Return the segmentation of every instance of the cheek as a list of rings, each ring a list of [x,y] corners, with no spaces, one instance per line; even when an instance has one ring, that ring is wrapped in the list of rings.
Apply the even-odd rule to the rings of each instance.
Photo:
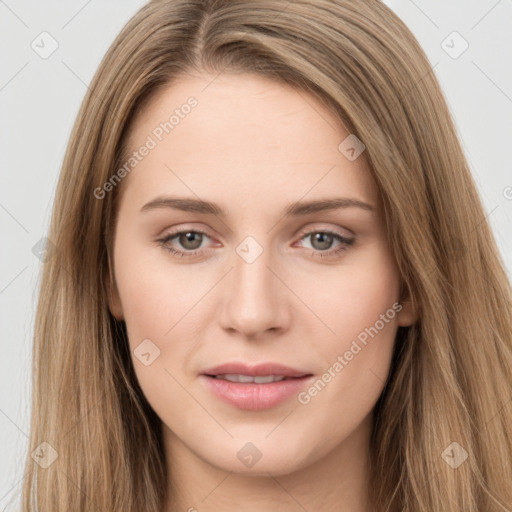
[[[398,323],[399,275],[393,259],[384,246],[360,255],[356,263],[343,266],[326,281],[328,285],[324,289],[324,293],[319,293],[318,288],[308,296],[311,307],[331,330],[315,348],[324,363],[324,367],[320,371],[320,382],[306,392],[303,403],[311,403],[311,407],[330,411],[324,419],[329,415],[339,416],[340,421],[348,418],[361,419],[371,410],[382,390],[389,371]],[[332,404],[341,404],[343,409],[329,409]]]
[[[130,343],[135,344],[140,337],[153,337],[161,342],[186,313],[192,303],[197,302],[204,288],[204,284],[194,282],[194,273],[184,272],[180,266],[167,261],[167,252],[155,243],[155,247],[150,250],[146,247],[130,244],[132,251],[122,253],[123,243],[120,239],[116,256],[116,277],[118,289],[121,299],[124,317],[128,330],[131,334]]]
[[[302,292],[304,297],[308,297],[308,304],[322,319],[332,332],[327,331],[327,338],[331,338],[341,350],[346,343],[355,338],[367,328],[374,325],[386,311],[391,310],[388,316],[394,319],[397,315],[392,305],[399,300],[399,274],[393,259],[384,245],[379,245],[367,251],[361,252],[324,277],[323,281],[318,280],[313,277],[309,278]],[[386,322],[386,329],[382,329],[384,336],[389,330]],[[318,284],[324,282],[323,287]]]
[[[155,410],[159,411],[159,404],[168,404],[175,401],[182,407],[188,402],[174,376],[183,384],[189,377],[178,374],[188,367],[199,339],[196,332],[205,317],[205,311],[201,307],[200,300],[207,290],[204,279],[194,273],[184,272],[181,266],[167,262],[167,253],[163,248],[148,249],[120,238],[115,253],[116,280],[121,301],[131,355],[135,372],[142,390]],[[131,247],[131,251],[127,251],[126,247]]]
[[[150,260],[137,257],[137,253],[133,253],[118,266],[118,287],[121,298],[131,356],[136,377],[146,398],[159,417],[171,423],[170,412],[179,410],[183,417],[193,417],[197,414],[193,402],[182,386],[187,384],[180,370],[186,368],[195,344],[192,322],[197,320],[194,309],[187,314],[191,304],[197,300],[189,290],[194,288],[193,282],[182,280],[179,271],[165,274],[165,268],[151,264]]]
[[[390,368],[397,327],[397,308],[388,293],[381,290],[382,294],[370,301],[358,301],[351,309],[348,304],[332,322],[336,335],[331,337],[331,343],[323,342],[318,353],[324,363],[310,387],[305,389],[297,398],[299,405],[295,419],[304,426],[305,431],[304,437],[314,438],[322,431],[322,439],[315,449],[319,453],[326,453],[342,440],[349,437],[372,411],[384,388]]]

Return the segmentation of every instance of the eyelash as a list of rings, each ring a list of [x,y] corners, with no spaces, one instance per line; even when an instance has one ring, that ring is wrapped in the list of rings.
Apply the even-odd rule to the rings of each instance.
[[[333,258],[347,250],[351,246],[354,244],[355,240],[344,237],[333,231],[327,230],[314,230],[302,234],[300,240],[317,233],[332,235],[332,236],[341,243],[337,248],[326,251],[321,251],[317,250],[312,252],[312,255],[320,253],[319,254],[321,258]],[[156,240],[161,247],[179,257],[193,257],[198,255],[201,250],[199,249],[192,251],[183,251],[177,250],[166,244],[171,240],[182,234],[191,233],[201,234],[209,238],[209,235],[203,231],[194,229],[196,230],[182,230],[166,235],[164,238]]]

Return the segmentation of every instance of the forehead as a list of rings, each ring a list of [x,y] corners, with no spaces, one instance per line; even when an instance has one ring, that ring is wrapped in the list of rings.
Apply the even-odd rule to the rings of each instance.
[[[170,86],[159,91],[136,115],[129,134],[127,146],[130,154],[146,145],[152,147],[136,164],[123,184],[132,194],[148,196],[167,188],[174,191],[193,193],[200,196],[220,193],[225,195],[227,186],[239,198],[264,193],[269,197],[280,192],[288,193],[287,200],[297,200],[308,191],[331,192],[333,188],[349,190],[365,199],[376,202],[376,189],[363,154],[355,160],[350,161],[340,149],[340,145],[350,134],[328,108],[311,95],[289,86],[258,75],[221,73],[218,77],[209,75],[183,76]]]

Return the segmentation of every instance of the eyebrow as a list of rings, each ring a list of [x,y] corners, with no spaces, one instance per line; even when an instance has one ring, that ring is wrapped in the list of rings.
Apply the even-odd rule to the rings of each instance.
[[[188,212],[213,215],[225,217],[226,213],[220,206],[215,203],[199,199],[171,196],[159,196],[144,205],[141,209],[141,213],[145,213],[153,210],[162,209],[173,209]],[[375,213],[376,207],[358,199],[352,198],[342,197],[291,203],[284,210],[283,215],[288,216],[302,216],[314,213],[325,211],[349,208],[358,208]]]

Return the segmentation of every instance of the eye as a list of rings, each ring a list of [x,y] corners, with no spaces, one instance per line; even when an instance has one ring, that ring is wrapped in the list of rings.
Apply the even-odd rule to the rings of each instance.
[[[181,257],[193,257],[201,254],[202,244],[206,238],[211,239],[205,232],[198,230],[182,230],[167,235],[163,238],[158,240],[160,246],[172,253]],[[301,241],[310,237],[311,241],[312,256],[315,257],[319,255],[322,258],[328,258],[335,257],[355,243],[355,239],[347,238],[333,231],[327,230],[317,230],[302,234]],[[174,243],[182,247],[183,251],[168,243],[176,239]],[[339,243],[334,249],[330,249],[335,241]]]
[[[328,257],[335,257],[347,249],[354,244],[355,239],[348,238],[329,230],[318,230],[316,231],[311,231],[304,235],[301,239],[302,240],[310,238],[311,247],[315,251],[311,254],[314,256],[318,254],[323,258]],[[334,249],[330,249],[336,240],[338,244]]]
[[[158,240],[159,244],[165,249],[172,253],[182,257],[189,257],[197,255],[200,251],[198,250],[205,238],[203,237],[210,238],[205,232],[197,230],[183,230],[168,235],[163,238]],[[174,239],[177,239],[177,242],[186,250],[179,250],[167,244]]]

